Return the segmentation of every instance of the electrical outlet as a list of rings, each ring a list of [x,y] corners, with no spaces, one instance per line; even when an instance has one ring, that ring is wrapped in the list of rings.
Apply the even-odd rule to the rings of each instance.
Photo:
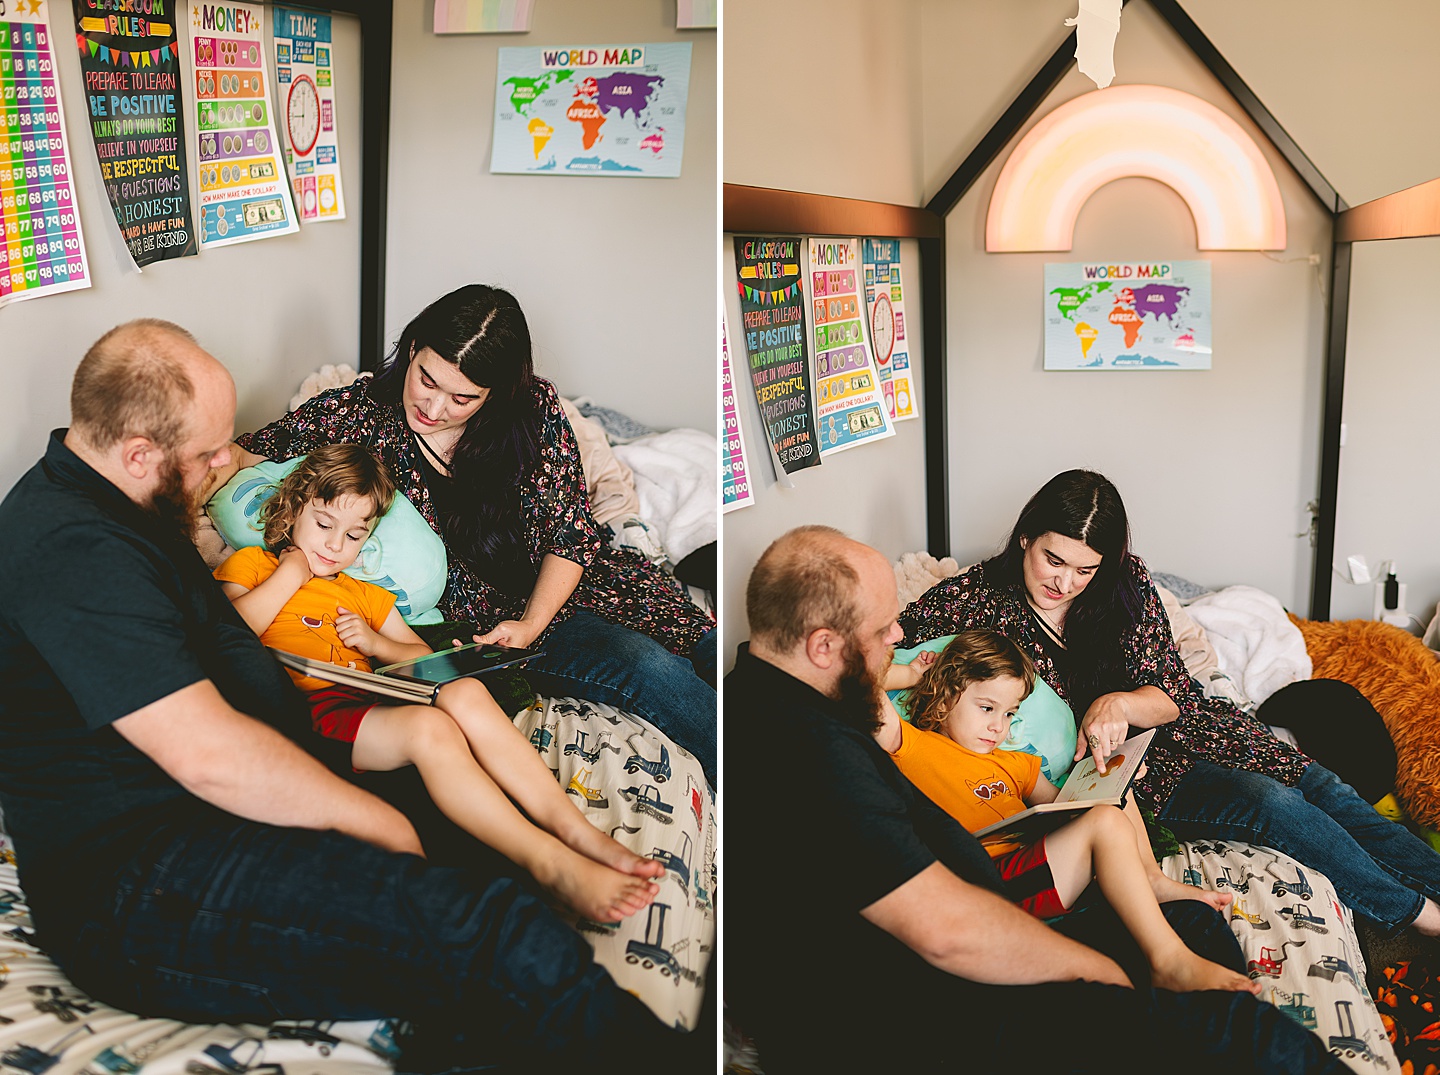
[[[1371,582],[1373,578],[1371,571],[1364,556],[1359,553],[1348,557],[1347,561],[1349,570],[1350,581],[1355,584],[1363,584]]]

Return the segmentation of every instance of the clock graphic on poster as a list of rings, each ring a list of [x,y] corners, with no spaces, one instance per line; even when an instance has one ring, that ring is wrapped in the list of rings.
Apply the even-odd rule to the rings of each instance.
[[[313,149],[318,139],[320,127],[320,104],[318,92],[314,82],[308,76],[300,75],[292,82],[289,92],[286,111],[287,134],[293,151],[297,156],[306,157]]]
[[[895,322],[892,305],[889,295],[884,291],[877,291],[871,310],[871,321],[872,335],[877,361],[881,366],[887,364],[892,356],[895,339]]]

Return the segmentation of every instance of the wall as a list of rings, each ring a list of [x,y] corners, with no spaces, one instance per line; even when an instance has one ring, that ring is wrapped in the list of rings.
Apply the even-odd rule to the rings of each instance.
[[[859,0],[778,4],[755,0],[728,0],[725,9],[725,181],[907,204],[920,202],[919,116],[911,106],[918,89],[918,4],[873,5]],[[737,367],[737,392],[755,492],[755,504],[724,516],[724,570],[721,625],[724,665],[733,663],[734,647],[749,636],[744,609],[744,586],[754,562],[772,540],[794,526],[816,523],[835,526],[893,558],[925,545],[923,427],[929,416],[897,424],[895,437],[843,452],[778,484],[771,468],[753,392]],[[734,364],[743,364],[732,244],[727,234],[722,246],[721,269]],[[901,243],[908,323],[922,324],[917,243]],[[835,91],[825,107],[801,107],[805,82],[818,71],[832,72]],[[911,356],[919,388],[919,333],[911,329]],[[777,122],[776,102],[796,102],[779,113],[785,122]],[[807,49],[795,49],[796,40],[809,40]]]
[[[428,302],[462,284],[482,280],[515,292],[530,321],[538,369],[569,395],[586,395],[657,427],[691,426],[713,430],[718,403],[715,291],[717,94],[715,31],[676,31],[674,0],[551,0],[535,5],[531,33],[516,35],[433,35],[433,1],[396,3],[388,223],[386,333],[391,341]],[[677,179],[605,178],[493,175],[489,171],[498,48],[568,44],[687,41],[693,45],[682,176]]]
[[[129,261],[104,190],[86,118],[83,82],[76,48],[63,46],[66,34],[56,50],[66,129],[93,286],[88,289],[19,302],[0,309],[0,360],[4,361],[7,389],[0,397],[0,489],[6,489],[41,455],[49,430],[68,423],[70,378],[88,346],[115,324],[139,316],[165,317],[186,327],[233,372],[238,389],[238,429],[251,429],[281,414],[302,379],[323,363],[354,362],[358,348],[360,231],[359,224],[360,36],[358,19],[337,15],[332,19],[342,169],[349,220],[305,226],[299,233],[206,251],[193,257],[150,265],[140,274]],[[59,32],[71,14],[67,4],[51,3],[52,26]],[[186,118],[194,210],[193,113]],[[179,23],[182,48],[188,46],[187,23]]]
[[[947,219],[951,451],[952,553],[964,562],[982,558],[998,547],[1024,502],[1052,474],[1078,465],[1100,470],[1116,483],[1129,508],[1135,548],[1152,566],[1216,586],[1247,582],[1276,594],[1290,609],[1307,610],[1311,564],[1306,503],[1317,490],[1324,309],[1315,268],[1303,261],[1283,265],[1259,253],[1197,251],[1192,218],[1177,194],[1159,183],[1137,179],[1117,181],[1098,192],[1082,211],[1071,253],[986,255],[983,220],[1006,148]],[[1042,279],[1045,262],[1210,260],[1213,286],[1213,367],[1210,371],[1062,373],[1043,371]],[[1198,95],[1237,119],[1259,144],[1279,179],[1290,232],[1282,260],[1329,252],[1329,217],[1211,75],[1147,4],[1127,5],[1116,50],[1117,82],[1164,84]],[[1037,112],[1037,117],[1094,86],[1073,68]],[[926,44],[951,37],[933,4],[926,12]],[[926,130],[947,128],[950,112],[926,108]]]

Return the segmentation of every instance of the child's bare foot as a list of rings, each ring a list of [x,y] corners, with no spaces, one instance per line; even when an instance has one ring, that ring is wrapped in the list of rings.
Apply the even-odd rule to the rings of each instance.
[[[556,853],[546,862],[538,862],[532,866],[531,872],[544,888],[562,904],[586,919],[603,923],[616,922],[642,909],[652,901],[659,891],[658,885],[648,880],[618,871],[557,844]]]
[[[1161,961],[1165,965],[1152,965],[1153,986],[1177,992],[1212,990],[1243,992],[1258,995],[1261,989],[1260,983],[1232,970],[1198,956],[1183,947],[1175,956]]]
[[[1173,880],[1163,873],[1156,871],[1149,879],[1157,902],[1162,903],[1180,900],[1194,900],[1205,903],[1218,911],[1222,910],[1230,904],[1233,899],[1233,893],[1201,889]]]
[[[657,880],[664,875],[665,867],[661,862],[640,856],[592,825],[577,809],[572,820],[568,818],[561,824],[556,826],[555,836],[576,853],[619,872],[643,879]]]

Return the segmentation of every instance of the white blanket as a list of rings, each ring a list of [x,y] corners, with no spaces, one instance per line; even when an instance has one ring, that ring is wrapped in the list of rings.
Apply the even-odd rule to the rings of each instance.
[[[1301,632],[1289,619],[1277,598],[1255,587],[1233,586],[1196,599],[1186,606],[1187,611],[1205,632],[1215,652],[1222,670],[1240,685],[1245,694],[1258,705],[1283,686],[1311,677],[1313,668]]]
[[[678,563],[699,548],[718,539],[717,489],[719,464],[719,445],[715,435],[694,429],[680,428],[646,436],[614,448],[614,454],[633,471],[642,517],[656,528],[672,563]]]

